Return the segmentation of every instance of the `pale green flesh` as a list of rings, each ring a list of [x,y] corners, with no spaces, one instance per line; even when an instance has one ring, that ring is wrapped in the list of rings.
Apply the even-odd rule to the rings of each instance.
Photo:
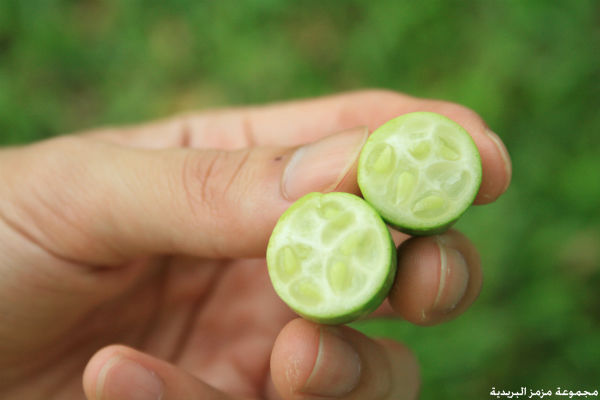
[[[381,215],[388,223],[406,232],[427,234],[448,226],[460,216],[472,202],[478,190],[481,180],[481,163],[478,151],[469,134],[455,122],[438,114],[426,112],[415,112],[398,117],[381,126],[370,136],[362,150],[358,167],[358,182],[363,196]]]
[[[388,230],[381,218],[364,200],[348,193],[311,193],[297,201],[282,215],[271,236],[267,250],[267,261],[270,277],[277,294],[295,311],[306,318],[323,323],[339,323],[348,322],[364,313],[371,311],[384,299],[391,285],[395,269],[395,249]]]

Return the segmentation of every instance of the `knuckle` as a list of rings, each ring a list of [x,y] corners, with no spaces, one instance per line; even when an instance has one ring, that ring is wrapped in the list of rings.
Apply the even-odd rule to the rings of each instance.
[[[187,154],[184,158],[182,170],[182,184],[187,203],[193,215],[198,215],[200,211],[213,213],[217,209],[213,209],[213,205],[217,204],[220,193],[216,189],[215,184],[219,161],[222,156],[220,152],[207,151],[200,154],[192,152]]]
[[[193,214],[207,213],[211,216],[220,219],[229,217],[223,214],[226,210],[230,214],[235,207],[228,207],[240,198],[238,180],[242,179],[249,156],[249,150],[245,149],[236,152],[214,151],[205,151],[201,153],[191,152],[184,157],[182,176],[183,189],[189,206]]]
[[[96,143],[76,136],[62,136],[40,142],[21,148],[11,176],[11,196],[15,207],[20,210],[20,218],[18,222],[22,231],[39,245],[56,256],[72,259],[84,258],[91,249],[99,246],[88,230],[90,219],[90,209],[96,209],[100,204],[97,186],[92,171],[100,159]]]

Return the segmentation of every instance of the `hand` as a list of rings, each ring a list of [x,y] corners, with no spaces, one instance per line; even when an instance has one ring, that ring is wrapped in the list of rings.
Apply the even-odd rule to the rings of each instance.
[[[0,150],[0,397],[9,399],[66,398],[111,399],[308,399],[330,397],[349,399],[415,399],[419,381],[416,360],[403,345],[387,340],[373,340],[347,327],[324,327],[298,318],[276,297],[269,282],[263,257],[268,237],[278,217],[294,200],[311,191],[345,191],[357,193],[355,160],[368,132],[394,116],[416,110],[436,111],[456,120],[472,134],[482,156],[483,179],[476,203],[491,203],[508,187],[511,165],[504,147],[474,112],[455,104],[419,99],[383,91],[367,91],[313,100],[189,115],[142,126],[95,131],[75,136],[65,136],[19,148]],[[481,270],[476,250],[462,234],[452,231],[439,236],[408,239],[399,233],[396,238],[402,245],[394,291],[376,314],[401,317],[416,324],[435,324],[458,316],[475,300],[481,286]]]

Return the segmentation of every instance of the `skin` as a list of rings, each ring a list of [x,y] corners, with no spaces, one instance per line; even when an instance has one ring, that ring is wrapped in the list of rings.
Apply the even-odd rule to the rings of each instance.
[[[184,115],[146,125],[101,130],[65,136],[27,146],[0,150],[0,379],[0,397],[8,399],[144,399],[313,399],[334,397],[348,399],[411,399],[417,396],[420,376],[415,358],[403,345],[387,340],[371,339],[347,327],[327,328],[296,318],[275,295],[268,280],[264,256],[268,237],[279,215],[294,201],[281,189],[283,172],[297,147],[346,129],[366,126],[370,131],[398,114],[419,110],[439,112],[461,124],[473,137],[482,156],[483,179],[476,203],[492,203],[508,187],[511,169],[506,150],[496,137],[486,135],[486,124],[472,111],[456,104],[414,98],[387,91],[365,91],[316,99],[264,106]],[[425,326],[449,320],[464,312],[475,299],[481,287],[481,269],[476,249],[462,234],[452,231],[440,236],[408,239],[405,235],[393,233],[400,247],[398,276],[388,300],[374,315],[401,318]],[[355,164],[351,164],[340,179],[321,189],[357,193]]]

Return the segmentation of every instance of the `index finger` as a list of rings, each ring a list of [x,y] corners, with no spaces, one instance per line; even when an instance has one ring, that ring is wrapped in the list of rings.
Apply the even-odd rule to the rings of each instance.
[[[506,148],[498,136],[491,132],[481,117],[469,108],[445,101],[422,99],[384,90],[370,90],[305,100],[293,101],[270,105],[227,109],[180,115],[173,118],[139,126],[117,129],[106,129],[89,133],[93,136],[132,146],[150,148],[177,147],[212,148],[224,150],[233,150],[251,146],[296,146],[314,141],[332,133],[359,126],[366,126],[372,131],[391,118],[413,111],[432,111],[447,116],[463,126],[473,137],[482,159],[483,175],[480,190],[475,200],[475,204],[485,204],[493,201],[508,188],[512,172],[511,163]]]

